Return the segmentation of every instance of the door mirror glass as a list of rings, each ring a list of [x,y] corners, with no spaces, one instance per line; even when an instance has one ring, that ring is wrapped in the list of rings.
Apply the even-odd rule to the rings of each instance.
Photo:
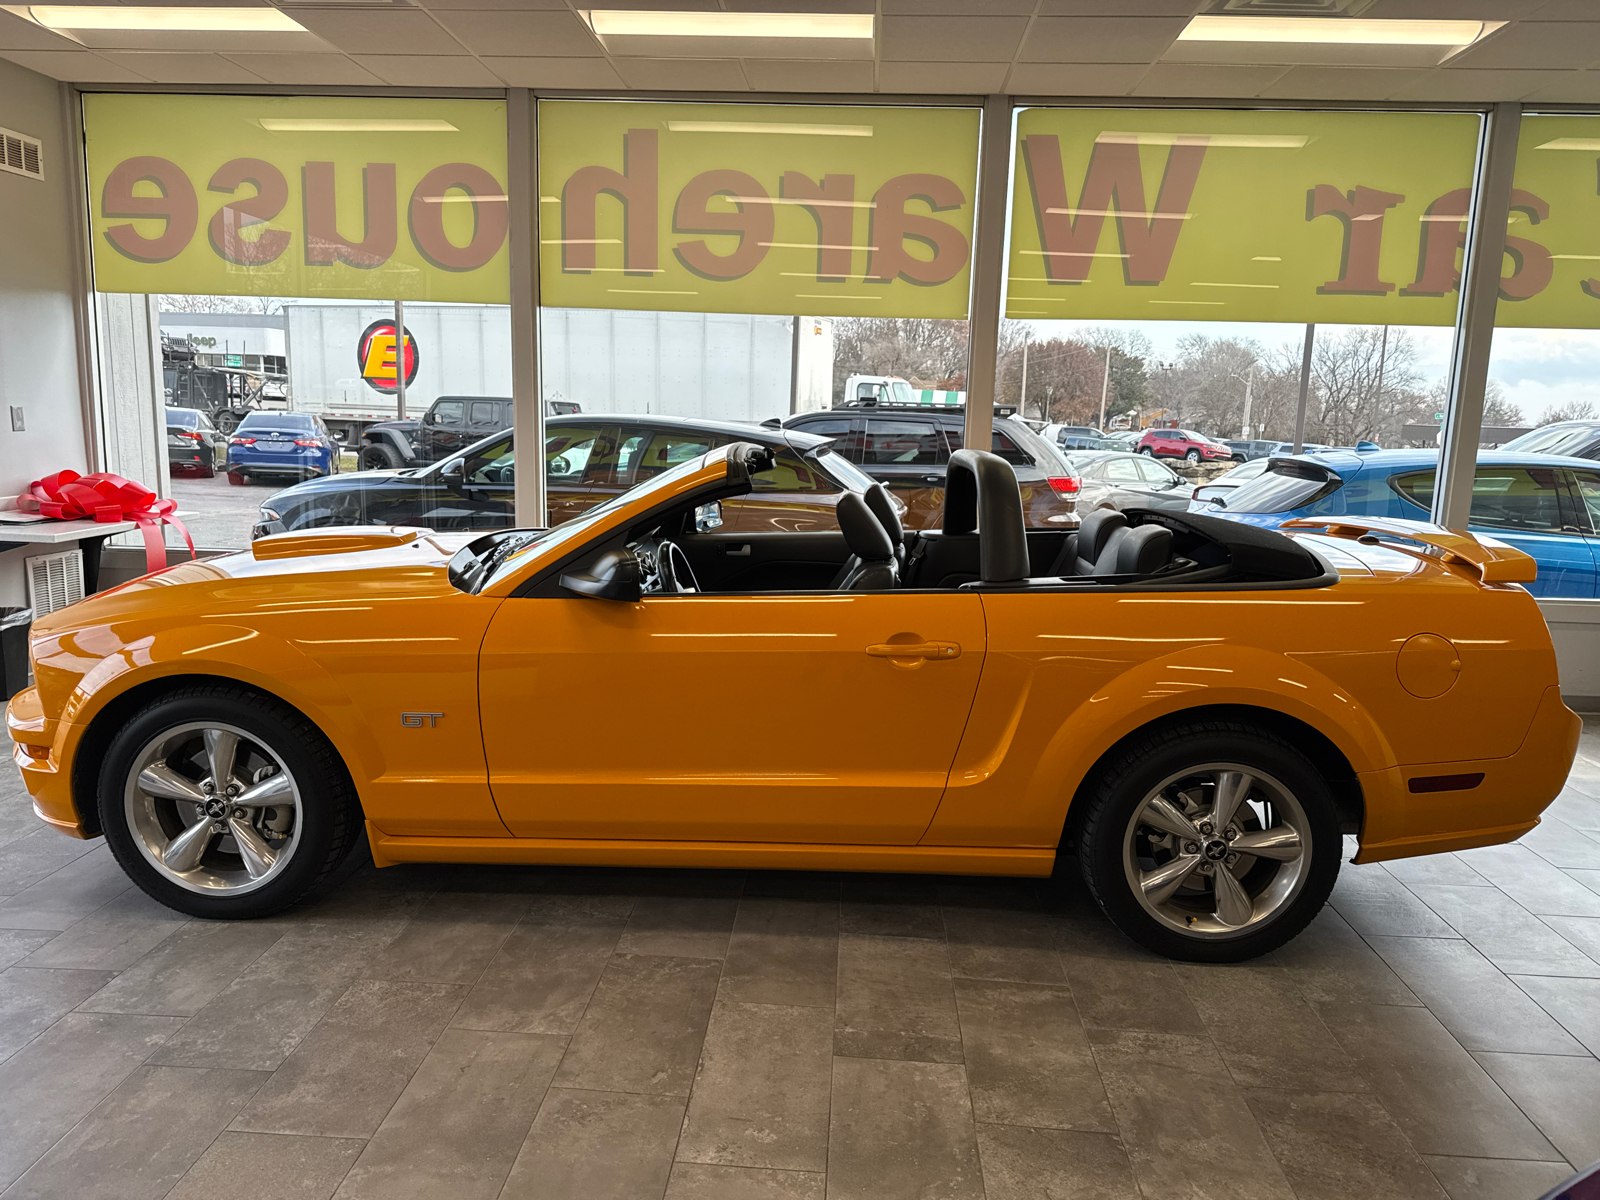
[[[709,533],[723,526],[723,520],[720,502],[713,502],[697,507],[694,511],[694,528],[697,533]]]
[[[560,587],[584,597],[626,602],[636,602],[642,598],[642,572],[637,558],[633,552],[624,548],[603,553],[590,566],[587,571],[562,575],[559,580]]]

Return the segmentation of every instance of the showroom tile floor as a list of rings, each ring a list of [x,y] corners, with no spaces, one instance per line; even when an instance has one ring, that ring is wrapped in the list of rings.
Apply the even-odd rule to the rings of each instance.
[[[187,922],[131,889],[102,844],[75,842],[37,827],[12,771],[0,773],[0,1181],[4,1197],[148,1200],[248,1195],[254,1200],[514,1200],[1064,1200],[1068,1197],[1530,1200],[1600,1152],[1600,725],[1590,721],[1570,788],[1522,844],[1386,866],[1345,867],[1332,905],[1304,936],[1268,960],[1234,968],[1175,965],[1135,950],[1090,910],[1080,889],[966,879],[421,867],[358,871],[324,902],[264,923]]]

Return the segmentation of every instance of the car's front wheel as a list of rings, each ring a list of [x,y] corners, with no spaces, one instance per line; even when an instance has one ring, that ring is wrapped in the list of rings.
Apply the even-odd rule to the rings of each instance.
[[[335,749],[309,720],[277,701],[240,688],[221,685],[188,688],[157,699],[129,719],[108,747],[99,778],[99,809],[105,837],[120,865],[145,892],[167,906],[197,917],[232,919],[263,917],[294,903],[333,872],[352,848],[362,824],[352,786]]]
[[[391,447],[380,443],[366,445],[361,451],[359,462],[363,470],[395,469],[402,466],[403,462],[398,452]]]
[[[1192,449],[1185,453],[1186,460],[1192,464],[1196,464],[1200,462],[1201,458],[1201,453],[1197,450]]]
[[[1152,449],[1147,446],[1142,446],[1137,448],[1137,453],[1139,453],[1150,457],[1154,457]]]
[[[1104,769],[1082,802],[1088,806],[1079,827],[1078,852],[1084,880],[1107,917],[1132,939],[1160,954],[1191,961],[1228,962],[1254,958],[1284,944],[1304,928],[1324,905],[1338,873],[1342,844],[1333,797],[1312,764],[1290,744],[1266,730],[1235,722],[1199,722],[1162,730],[1159,736],[1135,737]]]

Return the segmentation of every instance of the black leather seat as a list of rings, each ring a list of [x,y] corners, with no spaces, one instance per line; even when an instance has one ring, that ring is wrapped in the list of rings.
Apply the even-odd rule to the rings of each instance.
[[[906,541],[905,532],[894,502],[887,488],[881,483],[875,483],[862,494],[868,507],[889,536],[894,547],[896,560],[903,578],[906,564]]]
[[[1076,534],[1068,541],[1055,565],[1054,574],[1087,576],[1095,573],[1095,566],[1104,552],[1107,544],[1116,532],[1127,528],[1128,522],[1124,514],[1112,508],[1098,508],[1083,518]]]
[[[1058,575],[1095,576],[1152,575],[1172,561],[1173,535],[1170,529],[1154,524],[1131,526],[1125,514],[1109,508],[1099,508],[1084,518],[1077,533],[1064,549],[1056,565]]]
[[[900,573],[894,545],[886,529],[862,497],[848,491],[841,496],[836,507],[836,516],[847,545],[850,555],[831,585],[831,590],[889,590],[899,586]]]

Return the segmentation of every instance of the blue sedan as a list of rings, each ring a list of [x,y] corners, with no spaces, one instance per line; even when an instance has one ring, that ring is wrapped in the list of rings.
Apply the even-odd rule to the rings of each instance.
[[[336,474],[339,469],[339,445],[318,416],[302,413],[257,411],[248,414],[234,431],[228,447],[227,466],[230,476],[246,480],[257,477],[303,480]]]
[[[1474,481],[1469,530],[1490,535],[1531,555],[1538,563],[1538,579],[1528,590],[1544,597],[1593,598],[1600,594],[1600,470],[1591,460],[1502,450],[1480,452]],[[1190,510],[1271,528],[1293,518],[1355,515],[1428,521],[1438,462],[1438,450],[1372,450],[1330,450],[1293,457],[1275,458],[1264,474],[1214,499],[1192,501]]]

